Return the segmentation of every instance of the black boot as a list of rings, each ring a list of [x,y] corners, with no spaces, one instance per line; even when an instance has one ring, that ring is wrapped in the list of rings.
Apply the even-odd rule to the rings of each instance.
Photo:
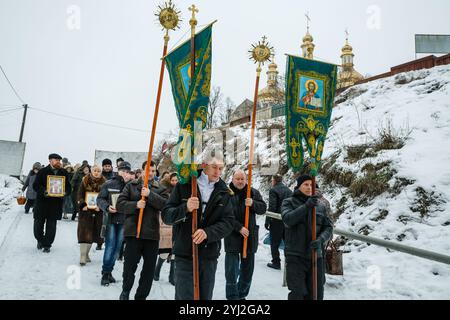
[[[119,300],[129,300],[129,296],[130,292],[128,291],[122,291],[122,293],[120,295]]]
[[[266,265],[270,268],[272,268],[278,270],[282,269],[281,268],[281,264],[279,263],[278,263],[271,262]]]
[[[109,277],[109,273],[103,273],[101,281],[101,285],[104,286],[109,286],[110,282]]]
[[[170,268],[169,279],[169,283],[173,285],[174,287],[175,285],[174,272],[175,266],[175,262],[176,261],[172,260],[170,262]]]
[[[111,273],[109,273],[108,276],[109,282],[112,283],[116,283],[116,279],[113,277]]]
[[[159,281],[160,275],[160,271],[163,264],[165,260],[160,258],[159,256],[158,259],[154,274],[154,281]]]

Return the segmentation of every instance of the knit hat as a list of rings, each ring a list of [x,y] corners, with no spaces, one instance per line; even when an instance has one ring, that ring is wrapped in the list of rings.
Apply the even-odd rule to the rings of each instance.
[[[131,166],[129,162],[124,161],[119,165],[118,170],[121,171],[119,170],[131,171]]]
[[[305,181],[312,180],[312,177],[309,175],[305,174],[300,176],[297,178],[297,186],[294,188],[298,189]]]
[[[102,166],[109,165],[113,166],[112,165],[112,161],[111,160],[106,158],[106,160],[105,158],[102,162]]]
[[[41,168],[41,164],[38,162],[37,162],[33,164],[32,169],[34,170],[35,169],[40,170]]]

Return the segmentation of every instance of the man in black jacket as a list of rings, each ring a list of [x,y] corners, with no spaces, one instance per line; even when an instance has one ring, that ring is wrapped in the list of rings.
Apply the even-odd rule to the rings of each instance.
[[[203,171],[199,170],[198,185],[198,197],[191,197],[191,183],[183,184],[177,184],[172,192],[168,202],[162,211],[162,221],[169,225],[173,225],[173,236],[174,242],[172,252],[175,256],[175,300],[193,300],[194,296],[193,283],[193,272],[192,249],[193,242],[198,245],[199,285],[201,300],[212,300],[218,258],[220,254],[221,244],[221,239],[227,236],[232,231],[234,219],[233,208],[230,200],[232,192],[220,177],[224,167],[223,158],[218,154],[207,158],[204,162]],[[192,235],[192,214],[193,209],[198,209],[198,230]]]
[[[317,254],[317,300],[323,300],[323,289],[325,281],[324,263],[325,245],[331,239],[333,232],[333,227],[331,222],[326,213],[326,209],[324,205],[319,203],[317,195],[312,196],[312,180],[310,176],[306,175],[302,175],[297,180],[297,184],[293,196],[283,201],[281,211],[283,221],[286,226],[285,233],[286,282],[290,291],[288,297],[289,300],[310,300],[313,298],[312,291],[312,249],[316,250]],[[316,206],[316,240],[312,242],[312,208]]]
[[[69,180],[69,176],[66,170],[62,168],[61,159],[63,158],[57,154],[49,154],[49,165],[39,171],[33,184],[33,187],[37,194],[34,210],[34,235],[37,241],[37,247],[47,253],[49,252],[55,238],[56,230],[57,220],[61,220],[62,216],[64,196],[70,194],[71,187]],[[63,179],[66,184],[58,186],[50,186],[48,182],[48,177],[56,179]],[[63,194],[55,195],[50,191],[64,191]],[[45,225],[45,234],[44,232]]]
[[[266,217],[265,228],[270,231],[271,243],[271,249],[272,261],[266,265],[271,268],[281,270],[281,263],[279,249],[281,242],[284,238],[284,225],[282,221],[274,218]],[[283,200],[292,196],[292,192],[282,181],[282,175],[276,175],[272,177],[272,187],[269,192],[269,207],[268,211],[276,213],[281,213],[281,207]]]
[[[126,185],[132,178],[130,173],[131,169],[131,165],[127,162],[122,162],[118,168],[118,175],[104,183],[97,198],[97,205],[104,213],[104,220],[103,227],[105,229],[105,249],[103,259],[102,274],[101,285],[105,286],[117,282],[112,275],[115,262],[118,257],[124,238],[124,227],[125,213],[117,211],[117,205],[115,201]]]
[[[120,300],[128,300],[135,278],[135,273],[141,257],[143,257],[143,264],[138,287],[135,296],[135,300],[145,300],[150,292],[152,284],[158,251],[159,245],[159,215],[160,211],[165,205],[167,198],[162,192],[164,190],[154,179],[156,171],[156,165],[152,160],[149,170],[149,188],[143,188],[143,179],[133,180],[126,185],[119,197],[117,203],[117,211],[125,213],[124,232],[126,245],[124,255],[123,285]],[[139,212],[141,208],[144,208],[140,237],[137,239],[137,231]],[[142,167],[144,171],[147,164],[145,161]],[[140,200],[143,195],[147,200]]]
[[[251,197],[247,199],[247,178],[243,170],[239,170],[234,173],[230,187],[233,191],[234,195],[231,200],[233,208],[235,219],[233,226],[233,230],[224,240],[226,254],[225,259],[226,297],[229,300],[241,300],[246,298],[250,289],[254,268],[254,259],[258,246],[258,235],[259,227],[256,223],[256,214],[261,215],[266,212],[267,206],[258,190],[251,188]],[[244,260],[242,256],[243,250],[243,239],[248,238],[247,249],[247,256]],[[249,213],[249,222],[248,229],[244,227],[246,206],[250,208]]]

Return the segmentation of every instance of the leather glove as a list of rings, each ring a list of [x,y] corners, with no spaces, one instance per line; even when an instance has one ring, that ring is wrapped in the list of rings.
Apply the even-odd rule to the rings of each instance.
[[[319,199],[317,195],[316,195],[309,197],[305,204],[308,208],[312,208],[317,206],[318,205],[318,201]]]
[[[318,257],[322,256],[322,241],[321,239],[317,239],[317,240],[312,241],[310,245],[311,249],[312,249],[316,250],[317,254]]]

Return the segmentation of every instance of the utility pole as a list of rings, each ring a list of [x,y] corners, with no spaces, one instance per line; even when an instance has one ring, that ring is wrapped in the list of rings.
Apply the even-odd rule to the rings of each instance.
[[[24,130],[25,124],[27,113],[28,106],[27,104],[23,104],[24,110],[22,123],[21,128],[19,142],[22,142]]]

